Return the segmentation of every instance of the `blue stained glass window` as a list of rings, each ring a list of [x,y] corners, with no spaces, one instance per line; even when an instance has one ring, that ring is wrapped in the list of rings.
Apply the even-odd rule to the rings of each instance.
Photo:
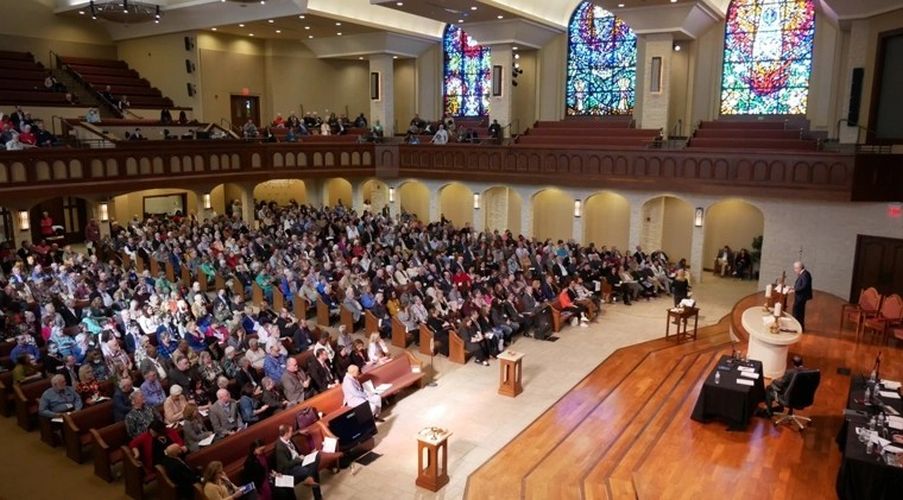
[[[728,7],[726,22],[720,111],[722,115],[791,114],[806,114],[815,27],[815,9],[813,0],[733,0]]]
[[[574,11],[569,26],[566,96],[567,115],[609,115],[632,114],[635,104],[636,72],[636,36],[626,23],[601,7],[584,0]]]
[[[489,101],[491,89],[491,66],[490,49],[480,45],[459,27],[452,25],[447,25],[443,38],[444,58],[444,113],[456,117],[468,117],[485,116],[489,114]]]

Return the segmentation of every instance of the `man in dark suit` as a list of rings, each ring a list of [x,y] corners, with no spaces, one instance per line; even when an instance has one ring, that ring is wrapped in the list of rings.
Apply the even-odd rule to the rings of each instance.
[[[766,388],[765,401],[765,412],[769,418],[773,417],[775,412],[784,412],[784,407],[779,402],[777,406],[773,406],[774,401],[782,394],[786,391],[794,375],[798,372],[803,369],[803,359],[799,356],[794,356],[792,359],[793,366],[785,371],[784,375],[779,378],[773,380],[771,384]]]
[[[321,500],[322,496],[319,485],[318,471],[320,458],[319,453],[309,465],[303,465],[304,456],[299,453],[291,440],[293,431],[290,425],[279,425],[279,437],[275,444],[275,469],[278,473],[294,477],[295,483],[301,483],[312,488],[314,500]]]
[[[812,298],[812,279],[811,275],[802,262],[796,261],[793,266],[797,277],[794,285],[793,292],[794,296],[793,315],[800,324],[803,331],[805,331],[805,316],[806,302]]]
[[[190,500],[194,498],[194,484],[200,481],[200,477],[180,456],[182,450],[180,445],[176,444],[171,444],[165,448],[161,464],[164,468],[170,481],[175,485],[178,499],[183,500]]]
[[[307,370],[312,380],[317,392],[323,392],[334,385],[338,383],[336,378],[329,363],[327,350],[321,348],[315,349],[315,357],[310,359]]]

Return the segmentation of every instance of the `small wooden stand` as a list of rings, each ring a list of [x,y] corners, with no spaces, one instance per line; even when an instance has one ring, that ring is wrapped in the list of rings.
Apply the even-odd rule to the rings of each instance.
[[[522,392],[522,360],[525,354],[508,350],[496,356],[500,363],[500,385],[497,393],[507,396],[515,397]]]
[[[670,328],[673,319],[677,324],[676,338],[679,343],[682,340],[689,339],[696,340],[697,336],[698,318],[699,309],[694,307],[683,307],[685,308],[667,309],[667,318],[665,339],[667,340],[670,335]],[[694,321],[694,325],[691,333],[688,327],[688,322],[691,317]]]
[[[418,476],[416,480],[416,485],[436,493],[449,482],[447,459],[447,441],[451,433],[440,429],[438,433],[432,432],[427,428],[420,432],[417,437],[418,445]]]

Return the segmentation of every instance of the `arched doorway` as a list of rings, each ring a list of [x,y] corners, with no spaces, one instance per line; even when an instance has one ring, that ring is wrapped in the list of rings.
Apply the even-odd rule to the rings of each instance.
[[[382,181],[376,179],[372,179],[365,182],[361,185],[362,196],[363,202],[365,206],[369,204],[371,212],[378,213],[382,211],[389,203],[388,186]]]
[[[703,269],[713,270],[719,250],[725,246],[729,246],[734,253],[746,248],[752,257],[751,277],[755,277],[758,270],[761,246],[757,249],[753,248],[753,240],[764,234],[764,216],[759,208],[741,199],[726,199],[710,205],[706,211],[705,218],[705,235],[703,249]]]
[[[323,187],[323,207],[333,207],[337,206],[341,203],[345,207],[352,207],[352,186],[350,182],[343,178],[332,178],[325,181]]]
[[[683,258],[690,260],[692,247],[694,208],[683,199],[667,195],[653,198],[645,202],[642,208],[642,222],[640,236],[640,245],[645,253],[649,253],[656,250],[663,250],[669,257],[670,261],[676,262]]]
[[[463,227],[467,225],[473,226],[473,192],[466,186],[460,183],[452,182],[442,187],[439,192],[439,199],[440,213],[453,223],[457,227]]]
[[[400,184],[397,189],[397,201],[400,205],[401,211],[413,214],[421,221],[429,221],[430,215],[429,209],[430,205],[430,192],[426,185],[421,182],[411,180]]]
[[[488,232],[510,230],[513,235],[518,235],[522,233],[521,223],[522,199],[518,192],[506,186],[496,186],[483,191],[481,207],[484,213],[484,229]]]
[[[595,243],[596,248],[604,246],[610,248],[615,247],[622,250],[626,250],[628,246],[630,225],[630,203],[624,196],[611,192],[601,192],[590,196],[585,200],[583,209],[584,225],[584,243]]]
[[[548,239],[568,241],[573,238],[574,197],[570,194],[557,188],[548,188],[534,194],[532,202],[533,222],[533,232],[535,237],[540,240]]]
[[[256,185],[253,191],[253,198],[258,201],[275,202],[280,206],[287,206],[293,201],[299,204],[306,204],[307,200],[306,186],[303,180],[297,179],[276,179],[263,182]]]

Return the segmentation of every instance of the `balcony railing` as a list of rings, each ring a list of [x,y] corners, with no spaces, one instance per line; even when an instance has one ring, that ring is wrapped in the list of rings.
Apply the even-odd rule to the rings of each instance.
[[[692,150],[563,148],[475,145],[417,145],[337,143],[290,143],[268,144],[222,141],[157,141],[137,142],[110,149],[36,149],[14,152],[0,152],[0,196],[7,199],[42,197],[51,192],[112,194],[157,187],[207,188],[225,182],[259,182],[266,179],[333,177],[359,178],[375,176],[385,179],[407,177],[524,184],[707,193],[726,195],[772,196],[844,201],[855,199],[853,192],[867,192],[874,187],[884,199],[903,199],[902,186],[877,186],[888,176],[880,174],[901,164],[898,157],[884,158],[880,165],[869,164],[870,159],[850,153]]]

